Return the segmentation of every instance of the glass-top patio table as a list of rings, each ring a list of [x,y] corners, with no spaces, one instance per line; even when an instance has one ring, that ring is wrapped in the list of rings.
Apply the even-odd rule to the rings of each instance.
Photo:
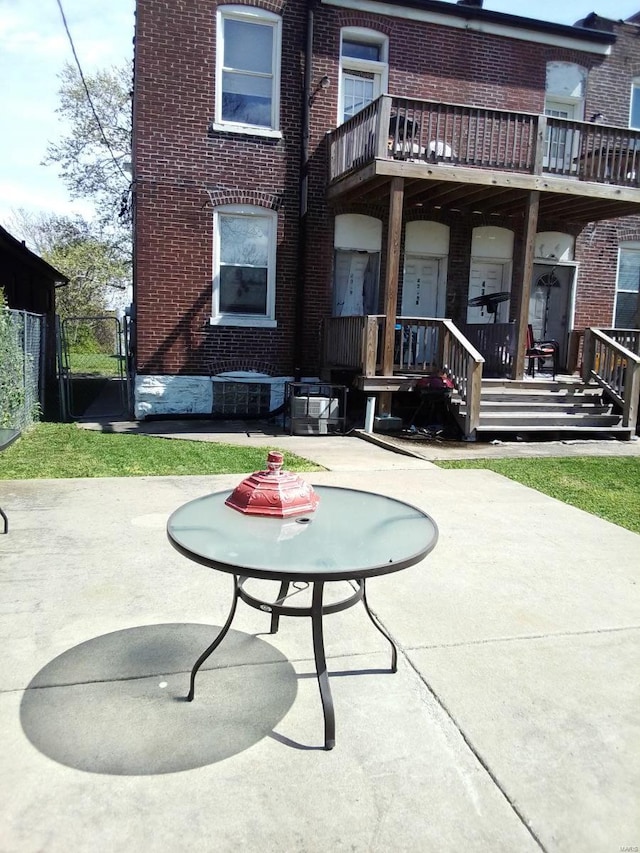
[[[315,663],[324,716],[325,749],[332,749],[335,744],[335,718],[324,649],[323,616],[349,608],[361,600],[371,621],[390,644],[392,649],[391,672],[397,669],[397,652],[394,643],[372,613],[367,603],[365,582],[367,578],[399,571],[420,562],[435,546],[439,535],[437,525],[429,515],[412,505],[380,494],[336,487],[315,486],[320,503],[314,512],[294,518],[257,517],[245,515],[224,504],[232,490],[213,493],[184,504],[170,516],[166,529],[171,544],[189,560],[234,575],[234,593],[228,617],[219,634],[192,667],[188,700],[193,700],[196,674],[203,663],[222,641],[231,626],[239,597],[250,606],[271,614],[271,634],[278,630],[280,615],[311,617]],[[244,588],[247,580],[255,578],[279,581],[280,585],[276,600],[268,602],[255,597]],[[353,592],[338,602],[323,603],[325,583],[350,580]],[[311,586],[311,606],[294,606],[286,603],[291,585],[296,593],[303,584]]]

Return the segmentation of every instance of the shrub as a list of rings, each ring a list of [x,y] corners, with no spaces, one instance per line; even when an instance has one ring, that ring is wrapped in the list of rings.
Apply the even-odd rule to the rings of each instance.
[[[24,354],[18,338],[17,328],[6,304],[3,290],[0,287],[0,427],[9,428],[21,426],[19,422],[21,411],[25,402],[24,371]]]

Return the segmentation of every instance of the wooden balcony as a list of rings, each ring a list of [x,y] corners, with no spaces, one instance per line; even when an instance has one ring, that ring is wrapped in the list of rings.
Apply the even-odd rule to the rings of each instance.
[[[395,177],[405,178],[405,205],[481,212],[485,214],[521,215],[531,191],[540,191],[540,216],[559,217],[566,221],[581,223],[640,212],[640,131],[518,112],[395,97],[385,94],[329,134],[329,199],[379,203],[388,198],[390,181]]]

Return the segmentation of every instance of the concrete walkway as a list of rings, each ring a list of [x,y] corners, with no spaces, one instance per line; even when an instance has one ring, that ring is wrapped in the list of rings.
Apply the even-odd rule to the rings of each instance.
[[[165,540],[166,517],[181,503],[214,490],[234,486],[241,477],[227,476],[0,482],[0,503],[10,517],[10,533],[0,538],[3,587],[0,719],[3,735],[0,816],[0,851],[55,851],[299,851],[487,851],[615,851],[640,845],[640,690],[637,674],[640,655],[639,536],[486,471],[442,470],[427,460],[400,456],[354,437],[326,439],[226,433],[224,439],[279,447],[314,459],[330,470],[306,475],[310,482],[378,491],[424,507],[441,527],[439,545],[419,566],[369,582],[369,603],[400,648],[399,672],[390,675],[388,648],[360,606],[325,618],[325,632],[337,721],[337,747],[326,753],[309,624],[303,619],[282,619],[278,635],[268,635],[269,617],[240,604],[232,632],[200,673],[195,702],[185,704],[189,668],[226,618],[231,592],[230,578],[184,560]]]
[[[469,443],[426,438],[419,434],[411,438],[380,433],[368,434],[360,428],[349,435],[301,436],[291,435],[279,426],[259,421],[219,421],[208,419],[173,419],[138,422],[95,418],[77,424],[84,429],[148,435],[168,438],[207,441],[256,446],[268,448],[274,447],[303,456],[331,470],[425,468],[424,461],[514,457],[640,456],[640,438],[627,441],[612,439],[595,440],[569,438],[565,440],[537,441],[502,441]]]

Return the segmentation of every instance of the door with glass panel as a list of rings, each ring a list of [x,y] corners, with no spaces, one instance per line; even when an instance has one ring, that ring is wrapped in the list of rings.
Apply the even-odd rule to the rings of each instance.
[[[575,158],[578,153],[578,134],[570,127],[548,125],[547,129],[545,145],[544,166],[550,171],[567,172],[576,170]],[[556,118],[571,120],[576,117],[576,108],[574,104],[563,103],[554,101],[547,98],[545,108],[545,115]]]
[[[355,115],[383,93],[387,75],[386,50],[386,40],[379,37],[375,39],[361,38],[347,34],[343,35],[341,46],[341,66],[339,122],[343,122]]]

